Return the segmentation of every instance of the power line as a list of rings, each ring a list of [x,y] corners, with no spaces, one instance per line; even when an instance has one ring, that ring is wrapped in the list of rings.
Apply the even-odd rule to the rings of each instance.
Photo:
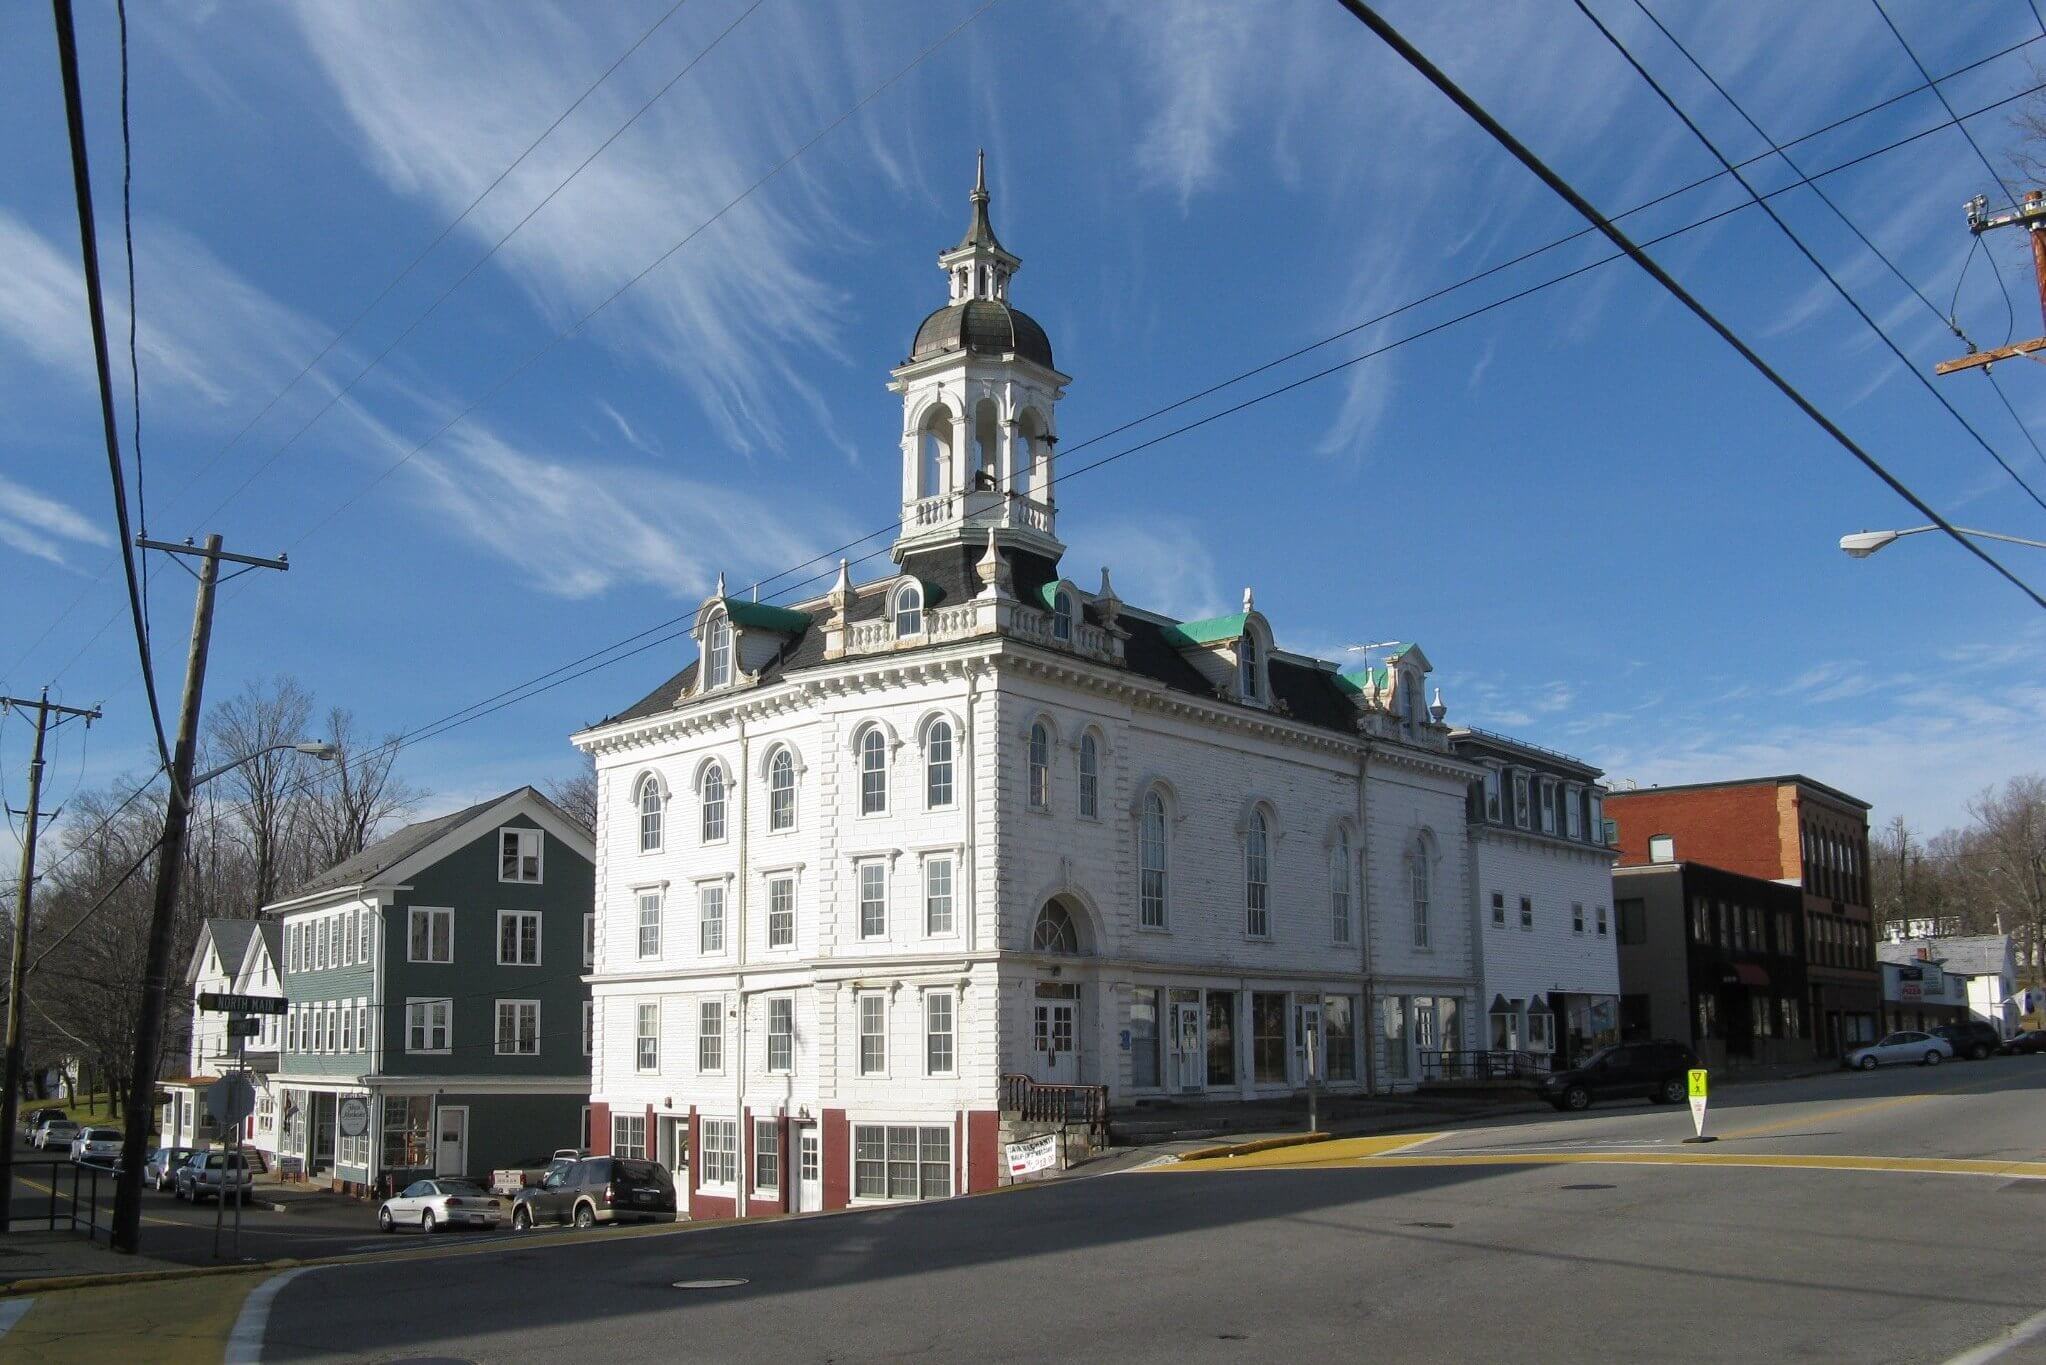
[[[1958,544],[1984,562],[2044,610],[2046,599],[1957,529],[1849,436],[1618,228],[1376,12],[1362,0],[1338,1],[1479,126],[1713,331],[1853,457]]]
[[[1769,203],[1763,203],[1754,187],[1620,40],[1591,10],[1585,0],[1572,0],[1578,9],[1705,148],[1732,174],[1774,224],[1886,346],[1904,368],[1954,418],[2009,477],[2045,512],[2046,502],[1914,363]],[[1789,155],[1780,151],[1766,132],[1670,30],[1639,0],[1632,0],[1636,8],[1649,20],[1720,96],[1781,159],[1858,240],[1939,319],[1942,314],[1893,261],[1851,219],[1825,190],[1811,181]]]
[[[118,533],[141,668],[158,749],[165,767],[169,767],[169,753],[155,686],[152,661],[131,536],[113,396],[90,179],[71,0],[52,0],[65,100],[84,275],[93,340],[103,428],[113,492]]]
[[[127,341],[131,375],[132,448],[135,467],[137,516],[141,536],[146,536],[148,530],[137,350],[137,325],[136,287],[132,214],[132,141],[130,124],[128,36],[125,0],[116,0],[119,38],[120,116],[123,161],[122,213],[128,299]],[[149,629],[149,564],[146,554],[140,561],[142,615],[145,634]]]
[[[302,380],[332,352],[335,346],[358,327],[471,213],[645,43],[678,12],[687,0],[678,0],[567,106],[454,217],[391,278],[353,317],[224,444],[185,481],[188,487],[204,477]],[[16,668],[80,605],[114,561],[109,561],[16,661]],[[125,0],[117,0],[117,9],[125,32]],[[131,278],[131,352],[133,345],[134,320]],[[126,68],[123,64],[123,99],[125,112]],[[146,558],[143,567],[146,588]]]
[[[1964,122],[1956,117],[1943,92],[1935,89],[1935,94],[1950,117],[1955,117],[1956,125],[1970,147],[2013,206],[2017,205],[2019,196],[1990,161]],[[1922,77],[1929,79],[1927,70],[1879,0],[1871,0],[1872,5]],[[2042,31],[2046,31],[2046,24],[2042,24]]]

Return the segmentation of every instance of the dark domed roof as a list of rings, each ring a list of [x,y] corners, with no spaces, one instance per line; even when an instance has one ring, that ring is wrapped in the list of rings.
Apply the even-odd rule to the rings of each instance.
[[[943,307],[929,315],[918,328],[909,359],[915,361],[962,349],[976,354],[994,356],[1013,354],[1048,368],[1054,368],[1051,346],[1042,327],[1027,315],[995,299],[969,299]]]

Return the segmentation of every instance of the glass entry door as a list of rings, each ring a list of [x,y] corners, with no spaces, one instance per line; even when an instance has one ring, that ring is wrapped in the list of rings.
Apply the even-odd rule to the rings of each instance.
[[[1172,1071],[1170,1082],[1173,1089],[1184,1092],[1197,1092],[1205,1087],[1205,1046],[1202,1033],[1202,1006],[1197,1003],[1177,1003],[1172,1006],[1172,1027],[1170,1052]]]

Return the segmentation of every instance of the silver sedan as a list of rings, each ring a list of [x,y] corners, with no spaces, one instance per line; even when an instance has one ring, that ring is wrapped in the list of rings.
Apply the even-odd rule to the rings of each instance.
[[[1910,1063],[1924,1065],[1936,1065],[1954,1056],[1952,1045],[1941,1037],[1920,1031],[1901,1031],[1891,1033],[1875,1043],[1848,1053],[1843,1061],[1846,1066],[1870,1071],[1881,1065]]]
[[[505,1213],[502,1201],[472,1180],[447,1178],[416,1181],[379,1206],[378,1225],[383,1232],[393,1232],[400,1227],[415,1226],[427,1234],[444,1227],[499,1228]]]

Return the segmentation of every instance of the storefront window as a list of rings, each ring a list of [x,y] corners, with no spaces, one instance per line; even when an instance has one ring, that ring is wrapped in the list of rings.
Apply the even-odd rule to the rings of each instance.
[[[1154,1088],[1159,1085],[1158,1020],[1158,990],[1154,988],[1138,988],[1133,991],[1130,1026],[1130,1046],[1132,1061],[1132,1087],[1137,1088]]]
[[[1355,1000],[1348,996],[1329,996],[1324,999],[1322,1017],[1325,1053],[1324,1069],[1329,1081],[1352,1081],[1356,1079]]]
[[[1252,998],[1254,1080],[1260,1083],[1284,1083],[1287,1079],[1286,1052],[1286,996],[1282,993],[1254,992]]]
[[[384,1118],[381,1168],[386,1171],[426,1168],[432,1163],[429,1145],[430,1096],[387,1096],[383,1102]]]
[[[1235,997],[1231,992],[1208,992],[1206,999],[1207,1019],[1207,1056],[1206,1081],[1209,1086],[1226,1086],[1235,1084],[1234,1006]]]
[[[1407,1080],[1411,1074],[1406,1025],[1407,998],[1394,996],[1380,999],[1381,1031],[1385,1040],[1388,1078],[1395,1080]]]

